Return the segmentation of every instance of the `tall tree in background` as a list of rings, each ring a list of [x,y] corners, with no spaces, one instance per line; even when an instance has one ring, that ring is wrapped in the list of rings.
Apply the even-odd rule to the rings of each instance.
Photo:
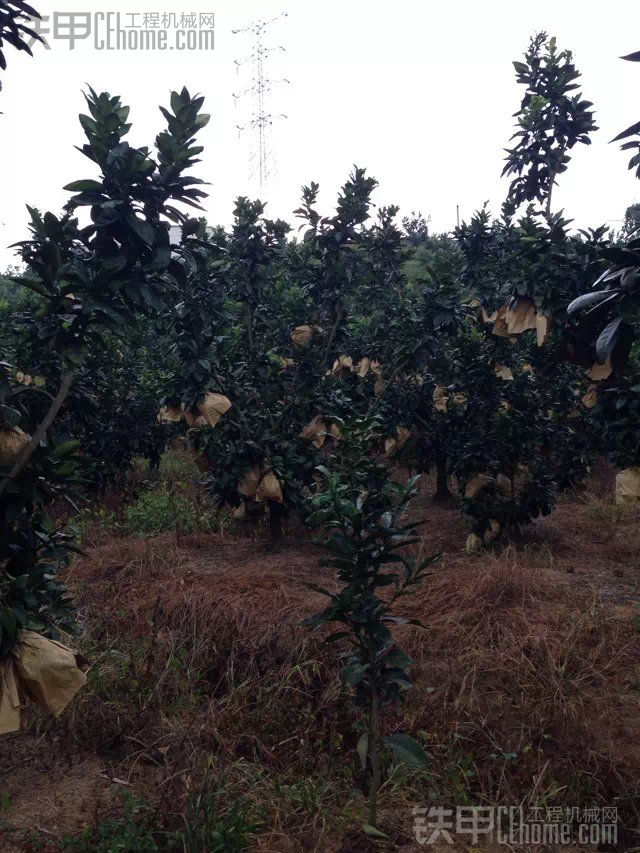
[[[557,176],[566,170],[570,157],[568,153],[577,143],[590,144],[589,133],[597,130],[590,102],[582,99],[582,93],[569,94],[580,88],[575,81],[581,76],[574,64],[569,50],[558,51],[555,38],[547,39],[547,33],[541,32],[532,38],[523,62],[514,62],[518,81],[527,88],[516,116],[518,128],[511,139],[518,139],[513,148],[508,149],[503,175],[515,175],[510,188],[510,199],[516,206],[524,202],[545,202],[545,212],[550,215],[553,186]]]
[[[632,238],[640,229],[640,203],[634,203],[626,208],[624,220],[620,235],[621,239],[628,240]]]

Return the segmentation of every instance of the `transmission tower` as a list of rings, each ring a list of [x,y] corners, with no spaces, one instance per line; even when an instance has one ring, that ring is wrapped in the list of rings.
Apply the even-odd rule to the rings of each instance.
[[[275,53],[286,52],[282,45],[270,46],[267,41],[269,28],[276,22],[287,16],[286,12],[269,20],[256,20],[245,28],[232,30],[232,34],[246,34],[252,37],[252,47],[247,55],[234,60],[237,74],[245,64],[250,68],[250,83],[245,89],[233,94],[235,105],[247,98],[251,103],[250,113],[245,124],[237,124],[238,133],[252,133],[253,144],[249,159],[251,179],[257,175],[262,198],[268,177],[273,171],[275,164],[275,156],[270,146],[270,130],[275,120],[288,118],[284,113],[272,113],[269,106],[270,96],[276,86],[290,83],[285,77],[275,79],[269,76],[268,69],[269,60]]]

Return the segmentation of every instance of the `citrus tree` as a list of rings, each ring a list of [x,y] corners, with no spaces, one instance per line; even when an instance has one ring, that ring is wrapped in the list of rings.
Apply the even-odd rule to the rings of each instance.
[[[200,397],[185,398],[186,376],[177,377],[174,395],[166,400],[164,417],[188,416],[189,406],[206,404],[207,392],[225,398],[225,411],[214,422],[189,424],[198,431],[195,441],[209,459],[211,491],[235,507],[239,516],[259,504],[267,505],[271,546],[277,546],[282,538],[282,521],[291,510],[304,515],[305,490],[312,484],[320,448],[338,439],[337,417],[351,406],[351,399],[339,382],[340,367],[327,370],[345,335],[348,290],[356,288],[365,259],[356,251],[361,227],[368,215],[369,195],[375,183],[357,168],[341,190],[335,217],[323,218],[313,209],[318,187],[303,188],[303,205],[298,212],[308,226],[301,244],[288,243],[289,225],[265,218],[263,204],[243,198],[237,199],[233,227],[220,248],[203,247],[213,264],[208,287],[219,287],[222,301],[215,309],[203,297],[184,309],[186,319],[221,308],[226,311],[224,334],[218,342],[196,338],[204,347],[198,362],[207,375],[200,376],[191,391]],[[294,290],[296,294],[284,317],[300,316],[293,328],[280,320],[278,306]],[[183,334],[187,346],[193,329]]]
[[[18,627],[52,630],[61,623],[64,598],[56,579],[56,569],[75,547],[68,533],[47,515],[47,508],[56,498],[70,498],[79,446],[77,439],[56,446],[51,431],[90,355],[101,353],[105,331],[119,333],[126,330],[139,312],[157,312],[173,282],[168,219],[184,221],[187,217],[174,206],[175,202],[197,203],[202,193],[193,187],[201,181],[184,173],[195,161],[194,134],[209,121],[201,111],[203,98],[191,96],[186,89],[171,95],[171,111],[163,110],[169,126],[157,136],[155,158],[148,149],[131,147],[124,139],[130,128],[127,109],[117,97],[90,89],[86,99],[90,114],[79,117],[87,139],[82,151],[98,170],[98,177],[73,182],[65,188],[73,193],[61,217],[31,208],[31,237],[17,245],[28,273],[14,280],[37,296],[35,302],[18,318],[29,364],[1,366],[0,389],[0,641],[4,653],[13,645]],[[88,207],[89,223],[81,227],[75,211]]]
[[[589,134],[597,129],[591,109],[592,103],[582,98],[577,81],[581,76],[574,63],[571,52],[567,50],[559,51],[555,37],[549,38],[545,32],[540,32],[533,37],[522,61],[514,62],[518,82],[526,87],[517,116],[517,128],[512,138],[517,141],[509,151],[502,174],[514,176],[510,188],[510,201],[516,205],[525,202],[538,202],[544,205],[545,213],[550,215],[553,188],[557,177],[566,170],[570,157],[569,152],[577,143],[590,144]]]
[[[621,374],[628,363],[632,348],[637,339],[640,326],[640,236],[632,230],[626,245],[605,247],[601,255],[610,264],[596,280],[590,292],[577,296],[568,307],[569,316],[579,318],[578,339],[600,364],[610,363],[615,374]],[[621,149],[635,152],[629,162],[629,169],[635,171],[636,177],[640,178],[640,121],[618,134],[613,141],[624,141]],[[635,62],[640,62],[640,51],[622,58]]]
[[[381,424],[374,418],[354,418],[345,424],[343,438],[331,459],[331,467],[320,466],[321,487],[309,501],[308,525],[322,530],[320,539],[329,554],[320,564],[336,571],[339,586],[335,593],[315,584],[308,586],[330,599],[325,609],[305,621],[313,630],[327,625],[337,629],[326,635],[327,642],[344,644],[340,673],[343,684],[363,713],[357,750],[361,764],[369,779],[369,809],[365,832],[375,837],[383,837],[378,829],[378,795],[382,782],[382,750],[386,747],[400,760],[425,770],[429,760],[421,747],[409,735],[396,733],[383,736],[382,714],[400,701],[412,684],[408,671],[412,661],[399,647],[393,635],[393,628],[400,624],[420,624],[418,620],[403,619],[394,613],[398,600],[422,582],[439,555],[418,559],[409,556],[406,549],[420,541],[414,534],[421,522],[410,522],[405,516],[409,503],[416,493],[417,477],[404,484],[391,480],[387,464],[373,457],[371,451]]]
[[[638,360],[638,341],[640,334],[640,237],[635,220],[630,219],[623,243],[606,247],[601,254],[607,265],[588,292],[578,295],[567,307],[570,322],[567,327],[567,335],[574,350],[586,362],[593,361],[600,382],[591,391],[591,402],[596,420],[603,425],[607,450],[616,465],[624,469],[620,476],[632,478],[631,491],[636,500],[640,495],[640,479],[637,472],[640,455],[637,426],[640,409],[640,366]],[[640,120],[627,128],[611,140],[623,142],[621,149],[633,152],[628,167],[640,179]],[[640,62],[640,51],[622,57],[627,61]]]
[[[522,62],[514,63],[518,80],[526,88],[517,116],[516,143],[508,151],[503,174],[513,176],[500,220],[493,220],[485,207],[457,229],[455,236],[464,255],[463,285],[478,307],[479,328],[462,341],[460,352],[478,350],[473,363],[463,361],[469,403],[465,428],[458,430],[455,469],[463,494],[465,509],[473,521],[472,547],[551,510],[558,490],[583,478],[595,449],[584,426],[586,415],[581,399],[587,393],[587,381],[579,367],[562,366],[568,345],[564,332],[567,298],[583,293],[600,262],[600,251],[607,245],[605,227],[573,234],[563,212],[551,212],[552,193],[558,176],[566,170],[572,147],[589,142],[589,134],[596,129],[590,103],[577,91],[579,74],[568,51],[559,51],[555,41],[542,33],[533,38]],[[575,351],[573,362],[598,372],[592,362],[584,362]]]

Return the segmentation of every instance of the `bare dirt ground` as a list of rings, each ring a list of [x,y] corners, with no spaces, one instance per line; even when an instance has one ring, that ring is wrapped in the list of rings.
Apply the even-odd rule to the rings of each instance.
[[[400,641],[414,659],[414,686],[403,709],[384,720],[387,731],[411,731],[432,755],[432,772],[411,776],[396,770],[382,789],[381,824],[392,841],[374,843],[358,832],[364,805],[364,781],[354,762],[353,716],[340,696],[335,649],[326,646],[299,623],[322,606],[323,598],[302,586],[305,579],[333,583],[317,565],[320,549],[301,540],[305,531],[292,529],[294,543],[273,554],[248,530],[232,535],[155,536],[146,539],[102,537],[74,566],[68,579],[80,609],[81,649],[90,661],[88,686],[57,722],[29,709],[24,733],[0,740],[0,783],[11,803],[0,814],[0,850],[57,849],[55,841],[118,812],[121,791],[131,791],[154,805],[163,821],[179,812],[212,755],[218,779],[224,780],[223,802],[250,795],[262,814],[250,848],[263,851],[364,851],[374,849],[418,850],[412,831],[411,807],[417,804],[616,804],[621,815],[623,850],[639,845],[640,770],[640,513],[612,506],[613,474],[603,467],[585,490],[565,497],[552,515],[535,523],[517,542],[502,543],[495,551],[476,556],[464,553],[466,529],[457,507],[432,503],[428,482],[412,513],[427,520],[420,551],[443,554],[433,574],[404,606],[404,614],[420,618],[426,629],[401,628]],[[36,848],[25,832],[35,831],[44,847]]]

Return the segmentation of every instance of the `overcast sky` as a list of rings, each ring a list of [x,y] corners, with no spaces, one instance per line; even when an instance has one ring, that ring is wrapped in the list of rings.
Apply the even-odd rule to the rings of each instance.
[[[442,232],[455,226],[457,203],[464,219],[487,199],[497,213],[507,185],[500,177],[503,155],[522,93],[515,80],[511,61],[520,59],[532,34],[542,29],[556,36],[560,48],[570,48],[582,75],[583,94],[595,104],[599,127],[591,147],[579,146],[554,198],[554,208],[563,207],[579,227],[607,222],[618,228],[626,206],[640,199],[640,186],[626,169],[627,157],[607,141],[639,117],[640,67],[617,58],[640,48],[640,2],[610,0],[605,5],[584,0],[540,0],[528,5],[502,0],[439,2],[411,0],[314,0],[198,0],[187,5],[136,0],[135,11],[215,13],[215,48],[211,51],[98,51],[91,38],[78,43],[72,52],[67,42],[51,39],[51,51],[36,47],[33,59],[7,48],[8,70],[2,76],[0,131],[0,270],[13,260],[7,245],[26,236],[26,203],[57,213],[68,196],[61,187],[74,179],[95,177],[95,167],[74,148],[85,140],[76,116],[85,109],[81,92],[85,84],[120,95],[131,108],[130,143],[149,146],[164,123],[157,106],[168,103],[170,89],[185,86],[204,95],[213,121],[200,136],[206,148],[197,173],[211,183],[206,208],[210,223],[230,223],[233,200],[239,194],[260,195],[256,177],[250,174],[251,135],[237,130],[248,121],[252,103],[245,97],[235,105],[232,95],[250,85],[250,65],[234,66],[234,59],[250,53],[251,37],[230,32],[255,20],[288,13],[269,28],[268,43],[287,52],[275,51],[267,72],[274,79],[286,77],[291,83],[274,86],[268,106],[272,114],[288,116],[274,121],[270,144],[272,173],[264,192],[269,214],[292,220],[303,182],[319,181],[322,212],[328,212],[353,163],[366,167],[379,181],[376,203],[399,203],[402,213],[416,209],[431,217],[431,229]],[[44,15],[60,12],[122,12],[124,24],[133,4],[118,0],[93,5],[74,0],[59,5],[45,0],[35,4]]]

